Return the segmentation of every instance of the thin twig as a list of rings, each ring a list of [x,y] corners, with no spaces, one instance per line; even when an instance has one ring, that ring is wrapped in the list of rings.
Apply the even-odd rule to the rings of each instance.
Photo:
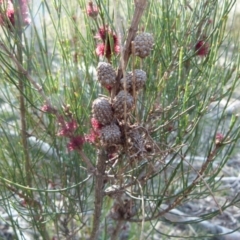
[[[27,79],[35,88],[43,98],[48,105],[51,106],[51,105],[48,98],[46,96],[43,91],[43,89],[31,76],[28,72],[22,65],[14,55],[9,50],[2,41],[1,43],[0,41],[0,47],[15,64],[16,64],[17,68],[21,74],[25,76]]]
[[[205,187],[206,186],[210,193],[212,197],[218,208],[220,213],[222,214],[223,213],[221,208],[216,199],[210,187],[205,180],[203,176],[204,175],[202,175],[196,170],[195,169],[191,163],[185,159],[183,160],[186,161],[191,168],[198,174],[199,178],[201,178],[201,179],[204,183]]]
[[[6,188],[7,188],[12,192],[19,196],[20,198],[24,199],[24,205],[25,205],[34,209],[37,214],[35,217],[35,220],[38,221],[40,227],[42,231],[43,236],[44,234],[44,239],[49,240],[50,238],[47,231],[46,232],[46,227],[45,222],[43,209],[41,203],[33,198],[32,195],[30,198],[28,194],[25,194],[20,192],[15,188],[9,184],[5,184]],[[38,209],[39,211],[41,213],[38,213]]]
[[[95,169],[95,168],[88,157],[87,157],[83,151],[79,150],[78,151],[79,155],[81,156],[83,161],[86,163],[88,172],[90,173],[94,173]]]
[[[182,202],[199,182],[200,179],[202,179],[202,176],[205,171],[209,165],[214,159],[216,155],[218,149],[217,145],[216,147],[209,155],[206,161],[202,166],[196,177],[190,185],[184,190],[183,191],[181,195],[177,196],[173,203],[169,204],[167,208],[159,212],[154,216],[147,218],[145,218],[145,221],[149,221],[155,219],[156,219],[164,215],[182,203]],[[127,221],[134,222],[139,222],[143,221],[143,218],[138,218],[140,219],[130,219]]]

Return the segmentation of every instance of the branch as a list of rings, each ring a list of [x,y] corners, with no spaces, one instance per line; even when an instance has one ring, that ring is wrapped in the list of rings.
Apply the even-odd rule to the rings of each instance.
[[[117,240],[119,236],[120,231],[121,233],[121,229],[122,227],[124,222],[122,220],[118,220],[120,221],[117,221],[117,224],[111,235],[111,240]]]
[[[129,28],[127,37],[126,42],[123,48],[122,56],[122,59],[119,66],[117,76],[117,81],[119,85],[121,79],[123,75],[123,71],[124,71],[127,65],[129,58],[131,54],[132,42],[137,32],[139,23],[145,9],[147,2],[147,0],[138,0],[140,1],[135,1],[135,9],[131,24],[130,28]]]
[[[103,192],[105,176],[106,164],[105,160],[106,162],[107,157],[104,149],[100,149],[98,152],[98,157],[97,168],[97,172],[95,176],[95,191],[94,195],[95,197],[94,206],[95,204],[94,210],[93,217],[94,215],[93,222],[93,226],[90,238],[89,240],[96,240],[97,238],[99,228],[101,219],[101,213],[103,204],[104,192],[104,190]]]

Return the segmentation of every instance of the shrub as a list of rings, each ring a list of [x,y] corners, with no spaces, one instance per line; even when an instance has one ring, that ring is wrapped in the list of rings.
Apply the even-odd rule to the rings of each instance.
[[[236,203],[237,198],[221,203],[217,198],[220,182],[218,177],[234,150],[239,137],[239,121],[234,111],[229,118],[229,104],[239,79],[239,54],[235,50],[230,57],[226,55],[233,43],[226,33],[226,20],[235,1],[153,1],[141,0],[111,3],[103,0],[89,1],[43,1],[38,5],[23,0],[9,1],[0,2],[2,32],[0,42],[1,74],[1,148],[0,152],[1,168],[0,172],[1,206],[6,217],[2,217],[12,228],[17,239],[25,239],[29,233],[35,239],[113,239],[130,237],[140,239],[169,234],[156,226],[162,218],[175,222],[172,215],[185,203],[210,196],[217,207],[216,211],[201,215],[198,219],[185,217],[185,222],[193,224],[213,217]],[[224,100],[224,105],[217,115],[216,110]],[[207,235],[199,233],[198,238]],[[237,50],[237,45],[232,46]]]

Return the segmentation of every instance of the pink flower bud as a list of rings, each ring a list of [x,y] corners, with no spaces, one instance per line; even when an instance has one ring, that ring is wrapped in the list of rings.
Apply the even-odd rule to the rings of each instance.
[[[2,12],[0,15],[0,25],[4,25],[8,27],[9,28],[11,27],[9,23],[9,22],[13,25],[11,26],[15,26],[16,22],[15,11],[14,6],[12,0],[0,0],[0,7]],[[28,1],[26,0],[19,0],[19,5],[20,15],[23,25],[25,26],[31,23],[31,20],[29,16],[28,5]]]
[[[217,145],[221,145],[222,144],[224,139],[224,135],[221,133],[217,133],[215,137],[215,144]]]
[[[87,6],[87,10],[86,10],[89,17],[95,18],[99,15],[98,14],[99,11],[97,6],[94,6],[92,1],[90,1]]]
[[[28,4],[28,0],[19,0],[20,7],[20,11],[22,19],[24,25],[29,25],[31,22],[30,15],[29,17]]]
[[[71,137],[69,142],[67,146],[68,150],[70,151],[79,150],[77,149],[81,150],[83,145],[85,141],[84,137],[83,137],[79,135],[77,136]]]
[[[206,56],[209,52],[209,45],[206,41],[202,40],[199,40],[195,46],[196,55],[197,55],[201,57],[202,57]]]
[[[41,107],[41,111],[48,113],[56,113],[56,111],[52,106],[45,104]]]

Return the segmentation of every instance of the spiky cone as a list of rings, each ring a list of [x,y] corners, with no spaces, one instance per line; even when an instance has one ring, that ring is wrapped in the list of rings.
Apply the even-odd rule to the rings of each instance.
[[[137,35],[134,40],[134,51],[135,55],[141,57],[139,58],[144,58],[148,56],[150,53],[153,47],[154,43],[154,39],[152,35],[152,34],[144,32]]]
[[[133,87],[135,84],[135,90],[138,91],[144,87],[147,78],[146,73],[146,72],[140,69],[137,69],[133,71],[135,72],[130,72],[126,74],[126,78],[123,78],[120,80],[121,84],[121,88],[124,89],[125,89],[124,86],[126,83],[126,89],[128,92],[132,92],[133,91]]]
[[[111,123],[113,119],[113,112],[112,107],[108,100],[106,98],[100,97],[96,99],[95,99],[92,104],[92,108],[93,118],[94,118],[102,125],[106,125]]]
[[[133,98],[127,91],[121,90],[113,100],[113,104],[114,116],[119,119],[121,119],[123,118],[125,113],[128,114],[133,107],[134,105],[134,100]]]
[[[100,134],[101,143],[104,145],[110,145],[119,144],[121,141],[121,132],[119,128],[115,123],[111,123],[110,125],[105,126],[101,129]]]
[[[104,87],[108,89],[113,87],[116,82],[116,73],[111,64],[104,62],[99,62],[97,69],[97,74],[98,80],[101,84]]]

